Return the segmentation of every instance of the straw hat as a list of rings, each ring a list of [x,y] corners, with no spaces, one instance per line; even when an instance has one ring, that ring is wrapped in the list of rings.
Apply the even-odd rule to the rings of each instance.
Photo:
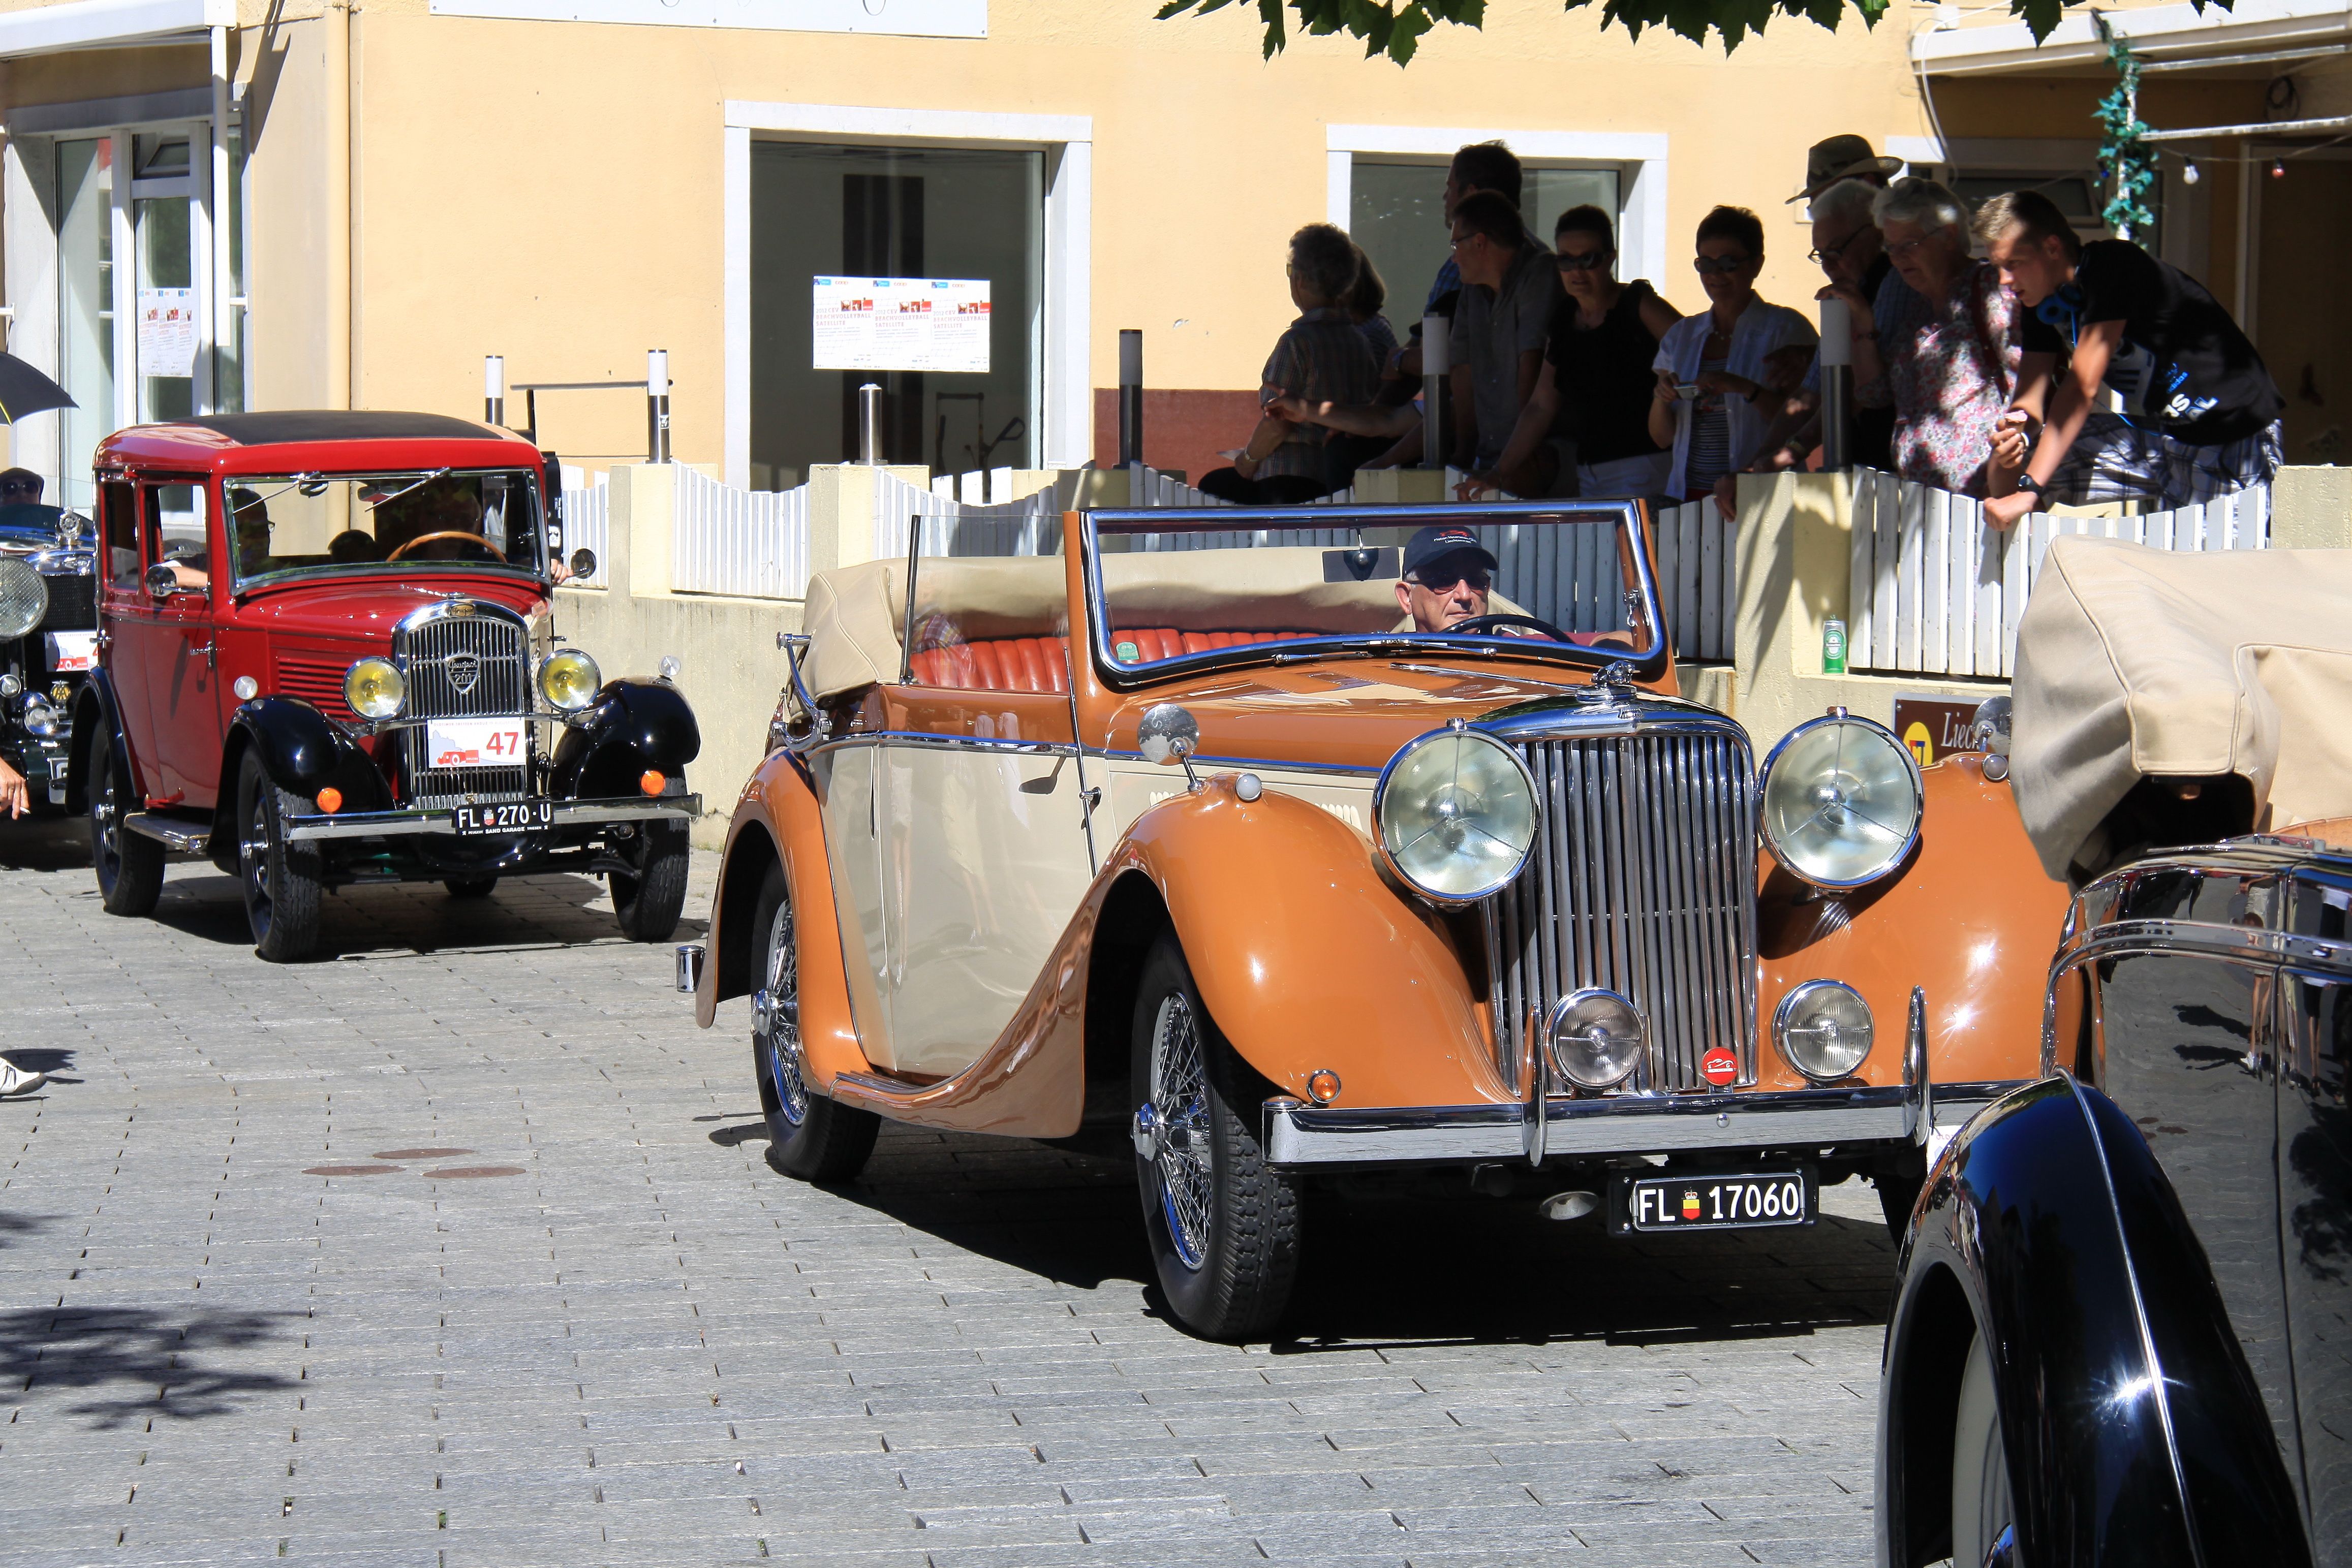
[[[1867,138],[1854,134],[1841,134],[1824,140],[1809,148],[1804,188],[1788,200],[1790,204],[1811,199],[1842,179],[1868,176],[1891,177],[1906,167],[1904,159],[1876,154]]]

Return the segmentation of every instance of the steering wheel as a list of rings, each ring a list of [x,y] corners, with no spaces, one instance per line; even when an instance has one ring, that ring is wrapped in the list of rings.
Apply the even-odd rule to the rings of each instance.
[[[388,561],[400,561],[423,546],[440,541],[460,542],[481,549],[503,565],[509,559],[497,546],[481,536],[462,530],[443,530],[421,535],[404,543],[390,552],[384,559]]]
[[[1570,641],[1569,634],[1549,622],[1532,616],[1506,613],[1471,617],[1444,629],[1447,633],[1470,634],[1498,630],[1507,625],[1530,628],[1555,641],[1565,643]]]

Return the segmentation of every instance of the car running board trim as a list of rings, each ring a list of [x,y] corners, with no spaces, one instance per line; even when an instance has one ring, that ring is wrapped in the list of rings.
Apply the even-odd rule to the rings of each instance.
[[[125,814],[121,824],[123,829],[159,842],[174,852],[202,855],[207,852],[210,835],[208,831],[187,825],[173,819],[160,817],[145,812]]]

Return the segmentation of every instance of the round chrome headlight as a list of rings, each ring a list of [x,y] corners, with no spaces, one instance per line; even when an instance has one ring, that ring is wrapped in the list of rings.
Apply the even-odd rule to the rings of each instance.
[[[598,666],[590,655],[577,650],[564,650],[552,654],[541,664],[538,681],[541,693],[552,706],[563,711],[575,711],[588,706],[603,685]]]
[[[1422,737],[1400,750],[1384,769],[1374,792],[1373,811],[1380,852],[1393,873],[1421,895],[1443,905],[1469,904],[1507,885],[1522,871],[1535,842],[1538,821],[1533,777],[1514,751],[1479,731],[1448,728]]]
[[[1771,853],[1790,872],[1810,883],[1827,888],[1852,888],[1877,880],[1900,865],[1917,839],[1923,809],[1922,776],[1915,755],[1883,726],[1840,713],[1811,721],[1790,733],[1769,757],[1760,778],[1762,838]]]
[[[42,738],[53,738],[62,731],[64,726],[56,708],[40,700],[27,700],[23,712],[23,726],[30,735]]]
[[[398,716],[405,701],[404,679],[400,670],[388,659],[373,656],[356,661],[348,670],[343,683],[345,698],[352,711],[368,719],[386,719]]]
[[[1641,1059],[1646,1031],[1639,1013],[1626,998],[1605,989],[1583,989],[1562,998],[1551,1010],[1543,1037],[1553,1068],[1561,1075],[1582,1089],[1604,1090],[1625,1081]]]
[[[1831,1082],[1851,1076],[1867,1057],[1874,1040],[1874,1026],[1867,1002],[1852,988],[1834,980],[1818,979],[1799,985],[1786,996],[1774,1015],[1774,1041],[1783,1058],[1800,1073],[1814,1082]]]
[[[22,636],[37,626],[47,612],[49,597],[47,582],[29,563],[16,556],[0,557],[0,641]]]

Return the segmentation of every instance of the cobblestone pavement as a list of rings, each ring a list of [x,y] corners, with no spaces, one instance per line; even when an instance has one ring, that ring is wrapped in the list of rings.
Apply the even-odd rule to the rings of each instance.
[[[367,890],[330,902],[329,960],[274,968],[251,956],[233,882],[201,866],[174,867],[154,921],[103,915],[75,830],[0,826],[0,955],[9,978],[4,1048],[55,1077],[40,1097],[0,1103],[0,1553],[5,1563],[325,1561],[425,1565],[778,1561],[867,1565],[1412,1564],[1861,1563],[1867,1560],[1872,1421],[1892,1255],[1866,1187],[1832,1188],[1816,1229],[1639,1247],[1495,1199],[1323,1207],[1289,1339],[1235,1349],[1187,1338],[1158,1310],[1127,1169],[1029,1145],[888,1130],[859,1185],[817,1191],[766,1166],[740,1001],[706,1034],[670,988],[668,953],[620,942],[596,883],[561,876],[505,884],[488,903],[454,904],[436,886]],[[698,934],[714,863],[700,855],[687,934]]]

